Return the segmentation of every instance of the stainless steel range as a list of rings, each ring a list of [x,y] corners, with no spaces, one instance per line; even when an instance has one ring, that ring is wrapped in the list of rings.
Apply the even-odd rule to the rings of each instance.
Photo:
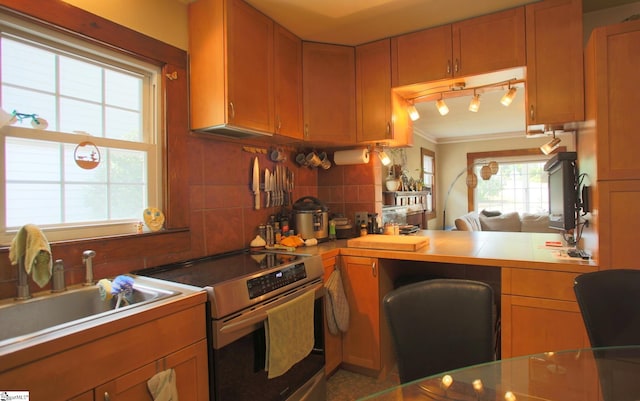
[[[253,252],[245,250],[175,264],[142,270],[134,273],[204,288],[207,292],[210,304],[210,372],[212,401],[253,401],[258,400],[275,401],[324,400],[326,389],[324,370],[323,303],[324,289],[322,280],[323,268],[321,257],[283,252]],[[315,341],[313,351],[283,375],[269,380],[264,369],[266,348],[264,326],[268,310],[292,300],[311,291],[315,292],[314,317],[314,327]]]

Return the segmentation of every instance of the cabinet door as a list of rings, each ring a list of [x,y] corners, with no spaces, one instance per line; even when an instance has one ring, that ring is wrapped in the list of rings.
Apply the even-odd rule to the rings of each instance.
[[[502,340],[501,357],[506,358],[544,352],[551,350],[574,349],[588,347],[589,343],[581,314],[573,290],[573,282],[578,273],[507,268],[502,268],[501,325],[501,336]]]
[[[508,68],[526,65],[525,42],[525,28],[524,7],[519,7],[501,12],[466,20],[452,25],[453,45],[453,74],[457,76],[466,76],[486,73]]]
[[[527,71],[526,76],[527,106],[527,121],[529,125],[546,124],[555,124],[579,121],[584,120],[583,48],[582,25],[582,0],[544,0],[526,6]]]
[[[380,302],[378,280],[378,260],[374,258],[344,256],[342,271],[346,295],[349,303],[350,313],[349,329],[343,336],[343,362],[367,369],[381,370],[380,307]]]
[[[228,122],[235,125],[257,130],[274,132],[273,57],[273,21],[241,0],[227,0],[229,7],[228,11],[227,46]]]
[[[395,87],[438,80],[452,77],[453,72],[452,57],[452,47],[451,24],[424,30],[395,37],[391,39],[392,59],[392,86]]]
[[[601,269],[627,268],[640,269],[640,261],[632,250],[637,246],[637,224],[640,220],[640,211],[635,205],[640,204],[640,180],[626,180],[622,181],[598,181],[598,217],[597,229],[599,230],[600,244],[598,255],[598,263]]]
[[[355,52],[353,47],[318,43],[303,42],[303,87],[305,135],[304,139],[308,141],[328,142],[334,144],[354,144],[356,139],[355,65]]]
[[[328,329],[326,322],[325,323],[324,329],[325,337],[325,373],[328,375],[335,371],[342,362],[342,337],[341,333],[331,334]],[[330,276],[337,267],[337,252],[330,255],[323,255],[324,277],[324,281],[326,282]]]
[[[275,94],[275,133],[292,138],[303,139],[302,82],[302,43],[299,38],[281,26],[276,25],[274,42],[275,64],[274,88]]]
[[[357,101],[357,142],[372,142],[392,139],[391,124],[391,76],[390,53],[390,39],[385,39],[356,47],[356,79]]]
[[[631,21],[609,26],[595,30],[590,39],[586,61],[588,74],[587,81],[593,90],[589,95],[589,105],[594,105],[596,123],[598,180],[617,179],[640,179],[640,159],[637,154],[640,144],[640,136],[634,134],[640,125],[640,114],[637,110],[640,99],[638,92],[640,83],[640,21]]]
[[[151,364],[146,365],[118,378],[95,389],[95,401],[138,400],[138,401],[147,400],[152,401],[153,399],[147,387],[147,381],[158,372],[171,368],[175,369],[176,387],[180,399],[199,401],[209,401],[208,380],[207,344],[205,339],[181,350]]]

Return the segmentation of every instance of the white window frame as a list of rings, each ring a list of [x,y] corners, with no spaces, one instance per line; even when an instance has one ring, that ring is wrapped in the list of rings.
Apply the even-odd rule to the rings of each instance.
[[[542,155],[530,156],[520,156],[498,157],[492,157],[490,161],[497,161],[500,167],[508,163],[513,164],[536,162],[537,163],[545,163],[549,158],[549,156]],[[483,179],[479,178],[477,186],[474,189],[474,210],[481,211],[479,204],[478,193],[479,188],[483,183]],[[480,170],[482,168],[482,164],[473,166],[476,176],[480,177]],[[528,211],[522,210],[514,210],[521,213]],[[496,178],[492,176],[487,182],[491,180],[495,180]],[[497,210],[503,212],[510,211],[508,210]],[[536,211],[543,214],[546,211]],[[489,210],[495,210],[495,208],[489,208]],[[534,210],[530,213],[536,213]]]
[[[115,147],[147,152],[147,199],[149,206],[156,207],[162,210],[162,151],[163,145],[161,125],[160,68],[156,66],[80,39],[8,16],[0,13],[0,29],[4,32],[54,48],[58,51],[81,55],[88,60],[92,60],[146,76],[143,91],[143,142],[133,142],[79,134],[54,131],[50,129],[45,131],[8,125],[0,129],[0,154],[3,161],[5,153],[5,140],[7,136],[21,138],[38,139],[76,144],[88,139],[99,147]],[[70,224],[41,226],[49,241],[74,240],[136,233],[136,223],[143,220],[142,209],[138,218],[97,222],[82,224]],[[9,244],[18,230],[14,227],[7,228],[5,219],[6,201],[5,196],[0,196],[0,244]],[[0,187],[5,188],[5,164],[1,162],[0,175]],[[38,114],[37,110],[19,110],[17,111]]]

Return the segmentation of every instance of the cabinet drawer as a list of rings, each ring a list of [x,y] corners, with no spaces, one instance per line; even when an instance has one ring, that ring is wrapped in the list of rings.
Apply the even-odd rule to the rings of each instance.
[[[573,288],[574,280],[581,273],[575,273],[524,269],[502,268],[502,290],[503,294],[508,294],[532,297],[542,298],[575,302],[576,300]]]

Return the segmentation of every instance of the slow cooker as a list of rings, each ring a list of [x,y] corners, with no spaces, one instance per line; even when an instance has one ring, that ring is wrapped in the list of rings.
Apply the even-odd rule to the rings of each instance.
[[[318,240],[324,240],[328,238],[328,209],[321,201],[314,197],[308,196],[298,199],[293,205],[294,222],[296,232],[304,239],[316,238]]]

